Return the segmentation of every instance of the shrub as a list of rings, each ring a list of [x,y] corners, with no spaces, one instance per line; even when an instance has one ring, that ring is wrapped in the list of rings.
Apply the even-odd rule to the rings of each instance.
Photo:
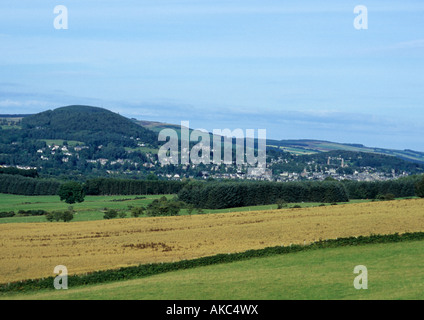
[[[118,211],[113,209],[109,209],[105,212],[104,217],[104,219],[112,219],[117,217],[118,215]]]
[[[47,213],[46,216],[47,221],[53,222],[54,221],[59,222],[57,221],[63,220],[64,222],[68,222],[72,220],[74,217],[74,215],[72,211],[68,210],[66,211],[55,211]]]
[[[385,195],[385,200],[390,201],[395,200],[395,195],[391,193],[389,193]]]
[[[192,214],[195,208],[193,204],[188,204],[189,205],[186,205],[187,212],[190,216]]]
[[[182,202],[181,202],[174,200],[167,200],[167,198],[163,196],[159,199],[156,199],[151,203],[147,206],[147,213],[146,211],[147,216],[174,216],[178,215],[182,205]]]
[[[18,213],[18,215],[23,216],[35,216],[46,215],[47,213],[47,211],[43,210],[19,210]]]
[[[376,199],[380,201],[390,201],[395,199],[395,195],[391,193],[386,193],[388,194],[380,194],[376,196]]]
[[[203,209],[199,207],[200,208],[196,208],[197,215],[198,214],[204,214],[205,213]]]
[[[62,213],[62,217],[61,217],[64,222],[68,222],[72,220],[74,217],[73,213],[72,212],[68,210],[69,211],[66,211]]]
[[[145,207],[132,207],[131,210],[131,216],[134,217],[140,217],[138,216],[143,215],[146,209]]]
[[[0,218],[12,217],[16,215],[15,214],[14,211],[9,211],[11,212],[0,212]]]
[[[284,200],[282,199],[278,199],[277,202],[277,209],[280,209],[288,207],[288,203]]]

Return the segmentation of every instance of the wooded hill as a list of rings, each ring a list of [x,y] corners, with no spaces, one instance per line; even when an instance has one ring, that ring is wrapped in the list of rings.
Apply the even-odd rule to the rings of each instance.
[[[210,167],[202,165],[183,169],[183,166],[161,166],[157,164],[158,133],[161,129],[170,128],[178,131],[179,126],[168,124],[130,119],[105,109],[96,107],[74,105],[46,111],[37,114],[25,116],[21,115],[0,116],[5,124],[0,127],[0,165],[36,167],[40,176],[70,176],[83,179],[90,177],[109,176],[109,172],[113,171],[115,175],[145,178],[150,174],[186,177],[202,177],[202,172],[209,171]],[[346,145],[310,140],[285,140],[279,141],[267,140],[267,162],[275,176],[283,172],[301,172],[306,168],[313,171],[317,168],[323,171],[327,168],[335,168],[347,174],[361,167],[370,166],[382,172],[390,173],[393,169],[397,172],[406,172],[410,174],[418,174],[424,172],[424,164],[418,160],[420,153],[405,150],[404,152],[377,152],[386,149],[372,150],[361,145]],[[342,157],[348,166],[344,168],[338,168],[334,163],[327,165],[327,157]],[[52,145],[67,146],[80,148],[78,152],[72,150],[68,152],[61,149],[52,150]],[[237,173],[237,168],[219,168],[219,173]],[[13,118],[13,125],[7,125],[11,120]],[[232,143],[235,147],[235,138]]]

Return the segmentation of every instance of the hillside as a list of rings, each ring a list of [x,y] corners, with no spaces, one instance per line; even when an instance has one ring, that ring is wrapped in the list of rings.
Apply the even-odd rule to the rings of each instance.
[[[90,144],[106,144],[109,142],[119,142],[128,145],[132,145],[131,140],[139,138],[144,142],[156,145],[157,143],[156,134],[150,130],[136,124],[127,118],[102,108],[87,106],[77,106],[75,105],[50,110],[26,117],[22,118],[22,129],[27,131],[29,136],[33,138],[74,140],[84,142]]]
[[[246,178],[248,172],[247,168],[228,167],[208,165],[190,166],[161,166],[158,162],[157,153],[159,148],[158,133],[165,128],[176,130],[179,136],[181,132],[179,125],[127,118],[103,108],[79,105],[72,105],[29,115],[16,114],[0,115],[0,166],[15,166],[36,169],[43,176],[73,175],[82,179],[90,177],[107,176],[111,175],[125,177],[145,178],[152,175],[166,178],[181,177],[194,178]],[[303,171],[309,172],[312,179],[325,179],[335,169],[340,178],[347,179],[356,171],[367,173],[365,178],[377,179],[396,178],[392,173],[394,169],[397,176],[424,172],[424,153],[408,150],[395,150],[366,147],[358,144],[345,144],[315,140],[267,140],[267,158],[268,168],[274,176],[285,176],[287,172],[297,174],[297,176],[287,176],[287,180],[306,179]],[[343,158],[345,167],[340,166],[339,158]],[[258,176],[252,178],[269,179],[269,176]],[[376,171],[385,174],[371,177]],[[234,160],[235,158],[235,139],[233,139]],[[328,157],[335,158],[328,164]],[[190,147],[198,142],[192,141]]]
[[[46,111],[32,115],[0,116],[2,122],[0,140],[0,166],[16,166],[24,168],[36,168],[43,175],[52,176],[71,175],[75,177],[98,176],[103,176],[112,171],[140,171],[141,164],[150,163],[155,159],[149,159],[145,152],[139,148],[157,149],[158,142],[156,133],[135,123],[131,120],[118,114],[102,108],[87,106],[74,105]]]
[[[336,150],[358,152],[375,153],[393,156],[406,160],[416,162],[424,163],[424,152],[422,152],[411,150],[400,150],[388,149],[373,147],[368,147],[361,144],[350,144],[316,140],[268,140],[266,144],[270,147],[274,147],[298,155],[312,154],[316,153],[332,151]]]

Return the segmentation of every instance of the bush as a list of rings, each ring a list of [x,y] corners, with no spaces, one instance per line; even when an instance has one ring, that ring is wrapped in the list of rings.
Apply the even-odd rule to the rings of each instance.
[[[391,193],[387,193],[389,194],[380,194],[376,196],[376,199],[380,201],[390,201],[395,199],[395,195]]]
[[[117,217],[118,215],[118,211],[113,209],[109,209],[105,212],[104,217],[104,219],[113,219]]]
[[[278,199],[277,202],[277,209],[280,209],[288,207],[288,203],[284,200],[282,199]]]
[[[385,195],[385,199],[386,201],[390,201],[395,200],[395,195],[391,193],[389,193]]]
[[[163,196],[159,199],[156,199],[151,203],[147,206],[147,213],[146,211],[147,216],[174,216],[179,215],[180,210],[182,206],[182,202],[181,202],[174,200],[167,200],[167,198]]]
[[[0,212],[0,218],[12,217],[16,215],[15,214],[14,211],[9,211],[11,212]]]
[[[68,210],[66,211],[55,211],[47,213],[46,216],[47,221],[53,222],[54,221],[59,222],[57,221],[63,220],[64,222],[68,222],[72,220],[74,217],[74,215],[72,211]]]
[[[47,213],[47,211],[43,210],[19,210],[18,213],[18,215],[23,216],[35,216],[46,215]]]
[[[64,222],[68,222],[72,220],[74,217],[73,213],[70,211],[66,211],[62,213],[62,219]]]
[[[190,215],[192,214],[195,208],[193,204],[186,204],[187,213]]]
[[[134,217],[140,217],[138,216],[143,215],[146,209],[145,207],[132,207],[131,210],[131,216]]]

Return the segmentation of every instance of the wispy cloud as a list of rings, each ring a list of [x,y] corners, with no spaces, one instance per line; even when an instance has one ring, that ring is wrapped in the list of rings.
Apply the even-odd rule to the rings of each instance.
[[[394,49],[403,49],[424,48],[424,39],[416,39],[418,40],[414,40],[396,43],[396,44],[391,47]]]

